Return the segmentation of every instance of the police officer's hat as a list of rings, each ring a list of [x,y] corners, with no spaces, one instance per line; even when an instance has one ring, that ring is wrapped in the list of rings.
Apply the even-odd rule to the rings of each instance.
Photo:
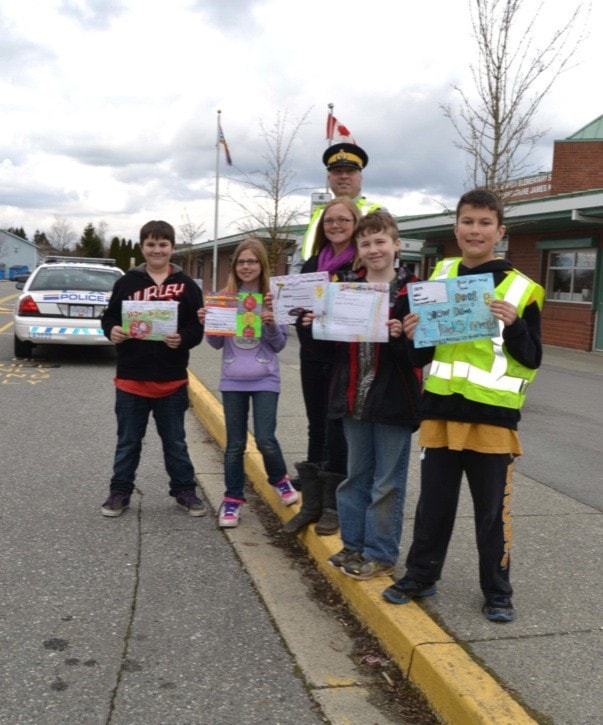
[[[343,166],[347,166],[362,170],[368,165],[368,156],[362,148],[352,143],[338,143],[327,148],[323,155],[323,162],[329,171],[334,168]]]

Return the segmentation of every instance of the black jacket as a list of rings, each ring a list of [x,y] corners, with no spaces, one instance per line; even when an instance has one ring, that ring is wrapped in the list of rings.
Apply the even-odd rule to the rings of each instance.
[[[375,423],[411,426],[414,431],[418,428],[422,373],[421,369],[413,365],[403,338],[390,338],[387,343],[375,343],[375,376],[368,391],[362,413],[362,420]],[[340,418],[352,414],[357,387],[358,357],[359,343],[331,343],[337,351],[330,387],[329,404],[329,418]],[[400,268],[396,288],[395,297],[390,305],[390,318],[402,319],[409,311],[407,292],[407,284],[419,280],[404,268]]]
[[[495,425],[516,430],[520,417],[519,410],[481,403],[469,400],[457,393],[445,397],[425,390],[421,405],[421,419],[438,419]],[[540,366],[542,355],[540,309],[535,301],[526,306],[522,317],[503,329],[503,339],[506,350],[516,360],[531,369],[536,369]],[[493,273],[495,288],[503,281],[505,274],[513,270],[511,263],[503,259],[496,259],[474,268],[468,268],[459,264],[459,276],[474,274]],[[409,352],[415,364],[422,366],[432,363],[435,347],[414,348],[412,342],[408,342]]]
[[[203,306],[203,296],[197,284],[176,265],[172,264],[173,271],[159,287],[148,274],[144,264],[130,270],[115,283],[109,304],[102,317],[101,324],[106,337],[110,338],[111,329],[115,326],[122,326],[122,300],[157,300],[178,302],[178,331],[183,341],[178,349],[171,349],[162,341],[149,341],[130,339],[116,345],[117,363],[116,377],[124,379],[161,382],[186,379],[190,349],[200,344],[203,337],[203,327],[198,321],[197,310]]]

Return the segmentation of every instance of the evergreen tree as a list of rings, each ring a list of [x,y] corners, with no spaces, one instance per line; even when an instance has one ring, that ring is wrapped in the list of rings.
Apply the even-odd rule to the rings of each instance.
[[[142,264],[144,261],[144,256],[143,256],[140,244],[138,242],[134,245],[133,250],[133,255],[135,259],[135,264],[138,265]]]
[[[5,231],[21,238],[25,240],[29,240],[23,228],[22,227],[18,228],[12,227],[8,227]]]
[[[92,258],[94,257],[99,258],[104,257],[104,251],[102,241],[96,232],[93,224],[89,223],[86,227],[78,245],[77,250],[79,255]]]
[[[128,251],[127,242],[123,237],[119,242],[119,248],[115,258],[117,266],[121,268],[125,273],[130,267],[130,256]]]
[[[36,245],[40,247],[47,247],[51,245],[44,231],[36,230],[33,237],[33,240]]]
[[[120,245],[120,240],[116,235],[111,241],[109,252],[109,258],[115,260],[117,267],[118,265],[118,261]]]

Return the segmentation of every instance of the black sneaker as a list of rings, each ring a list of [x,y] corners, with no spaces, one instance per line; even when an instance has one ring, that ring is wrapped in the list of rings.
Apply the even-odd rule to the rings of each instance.
[[[178,492],[175,498],[178,506],[188,512],[189,516],[199,517],[207,514],[207,510],[203,502],[196,494],[195,489],[187,489]]]
[[[486,602],[482,608],[482,611],[487,620],[494,622],[498,622],[505,623],[513,621],[515,617],[514,608],[510,598],[504,597],[499,598],[495,598]]]
[[[352,557],[345,563],[341,567],[341,571],[349,577],[359,580],[367,580],[379,576],[390,576],[394,574],[395,569],[394,565],[385,564],[369,559],[362,554]]]
[[[332,566],[337,569],[341,569],[341,567],[349,561],[353,557],[360,553],[356,552],[346,547],[345,547],[337,553],[328,558],[328,563]]]
[[[434,582],[417,582],[406,575],[389,587],[382,593],[383,598],[390,603],[399,604],[407,603],[412,598],[419,598],[432,596],[436,594],[436,587]]]
[[[102,505],[101,511],[104,516],[111,517],[118,517],[129,507],[130,495],[119,491],[112,491],[108,498]]]

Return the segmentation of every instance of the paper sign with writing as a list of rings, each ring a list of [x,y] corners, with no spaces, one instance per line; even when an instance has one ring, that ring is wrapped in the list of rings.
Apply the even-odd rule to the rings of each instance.
[[[495,297],[493,275],[488,273],[479,275],[470,275],[408,284],[408,289],[410,309],[419,315],[419,321],[414,334],[414,344],[416,348],[494,337],[499,334],[499,324],[490,311],[489,305]]]
[[[122,305],[122,326],[125,332],[135,339],[146,340],[164,340],[167,335],[177,333],[177,318],[178,302],[172,301],[139,301],[123,300]]]
[[[389,301],[390,285],[386,283],[329,283],[325,288],[325,293],[315,300],[313,311],[317,316],[312,323],[312,335],[317,339],[350,342],[387,342],[389,338],[389,330],[386,324],[389,316]]]
[[[223,293],[214,292],[205,295],[205,301],[206,314],[204,328],[205,334],[221,336],[235,336],[237,329],[238,293]]]
[[[290,324],[295,322],[299,309],[313,310],[315,298],[324,292],[324,288],[329,282],[328,271],[271,277],[270,285],[273,296],[273,308],[276,324]]]
[[[205,333],[218,336],[235,336],[251,338],[256,337],[261,337],[261,319],[260,315],[262,308],[263,298],[261,294],[248,292],[228,293],[215,292],[206,294],[205,299],[206,314],[205,323]]]

